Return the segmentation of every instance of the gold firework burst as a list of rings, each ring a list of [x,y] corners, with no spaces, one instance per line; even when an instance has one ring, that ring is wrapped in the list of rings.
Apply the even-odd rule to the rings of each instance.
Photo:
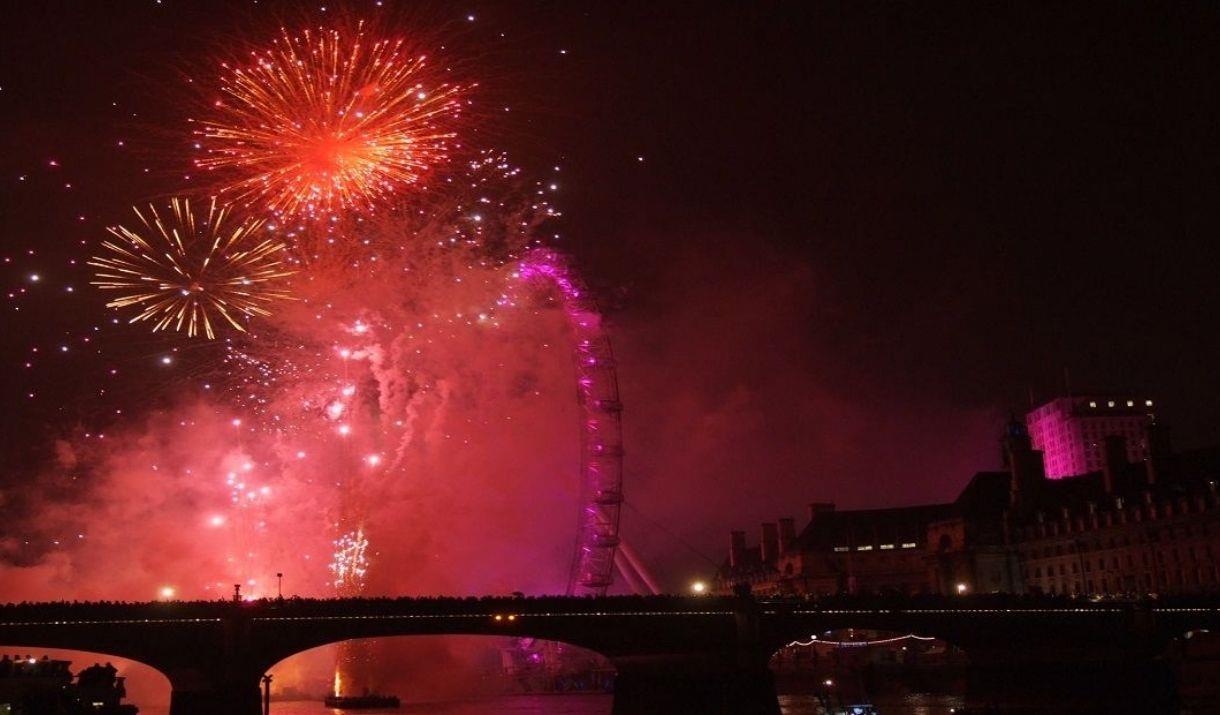
[[[121,292],[106,307],[140,310],[129,322],[152,321],[154,331],[170,329],[215,339],[214,323],[221,321],[245,333],[241,318],[269,315],[268,304],[290,297],[285,279],[293,273],[284,267],[284,244],[262,236],[263,221],[251,218],[233,219],[229,208],[212,199],[205,214],[197,216],[187,198],[173,198],[164,217],[151,203],[145,211],[132,207],[140,222],[134,229],[121,226],[107,228],[114,238],[103,242],[106,255],[94,257],[87,263],[96,269],[93,284],[103,290]]]

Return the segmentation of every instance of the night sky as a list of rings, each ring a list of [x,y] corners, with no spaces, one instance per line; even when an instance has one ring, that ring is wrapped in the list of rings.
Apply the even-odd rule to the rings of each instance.
[[[626,406],[629,512],[656,563],[674,562],[673,534],[715,557],[729,528],[802,511],[805,501],[834,500],[845,506],[883,506],[951,498],[974,471],[998,466],[997,436],[1007,415],[1062,390],[1067,369],[1073,390],[1129,390],[1156,399],[1179,447],[1220,444],[1220,335],[1217,331],[1217,78],[1220,10],[1206,4],[1138,7],[1112,3],[1029,6],[902,3],[433,3],[415,9],[347,4],[349,15],[398,13],[450,42],[485,90],[485,135],[527,167],[563,166],[564,240],[612,319]],[[80,425],[99,429],[156,405],[181,373],[214,357],[207,346],[112,323],[81,264],[127,207],[190,185],[181,152],[192,93],[185,80],[234,36],[251,43],[270,35],[295,4],[140,0],[120,3],[26,3],[6,10],[0,47],[0,398],[5,484],[39,479],[57,436]]]

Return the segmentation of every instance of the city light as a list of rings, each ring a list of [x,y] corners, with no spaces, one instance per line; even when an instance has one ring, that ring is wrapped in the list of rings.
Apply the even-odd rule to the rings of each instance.
[[[705,582],[701,581],[696,581],[691,584],[691,591],[696,594],[703,594],[707,591],[707,586]]]
[[[956,584],[956,592],[959,594],[964,594],[968,591],[968,587],[966,583],[960,582]]]

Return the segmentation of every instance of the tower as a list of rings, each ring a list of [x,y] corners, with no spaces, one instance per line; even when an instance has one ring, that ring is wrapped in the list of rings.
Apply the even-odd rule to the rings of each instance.
[[[1128,462],[1143,462],[1148,455],[1147,444],[1148,427],[1153,421],[1153,400],[1114,393],[1093,393],[1056,398],[1030,410],[1025,420],[1033,449],[1043,451],[1046,477],[1054,479],[1097,471],[1103,468],[1105,437],[1122,436],[1126,441]]]
[[[1037,497],[1046,479],[1044,464],[1043,453],[1032,448],[1031,439],[1024,425],[1014,417],[1009,423],[1002,439],[1003,461],[1010,474],[1010,503],[1015,507],[1029,506]]]

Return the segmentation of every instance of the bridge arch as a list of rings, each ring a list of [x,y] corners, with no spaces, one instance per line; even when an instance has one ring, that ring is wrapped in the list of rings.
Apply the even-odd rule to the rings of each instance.
[[[857,623],[843,622],[806,625],[804,629],[789,627],[777,633],[771,639],[772,657],[791,647],[806,647],[854,649],[886,647],[892,644],[911,646],[926,643],[939,643],[960,651],[969,651],[959,634],[950,629],[922,628],[912,629],[893,622],[873,622],[862,620]]]
[[[902,693],[934,698],[941,705],[961,704],[967,693],[964,680],[965,669],[969,662],[969,654],[941,638],[900,631],[885,631],[847,627],[814,634],[789,642],[771,654],[768,664],[779,692],[795,693],[828,706],[832,703],[864,702]]]
[[[273,698],[295,693],[316,697],[323,690],[345,694],[359,693],[366,687],[378,692],[395,694],[410,699],[442,700],[550,690],[578,690],[582,692],[610,692],[616,670],[610,658],[589,648],[558,640],[547,640],[546,644],[563,651],[564,659],[543,659],[536,650],[524,650],[515,646],[511,637],[498,634],[430,633],[373,636],[335,641],[290,654],[269,666]],[[333,651],[336,646],[354,643],[363,645],[359,652],[377,655],[378,662],[361,681],[344,682],[334,664]],[[377,654],[378,646],[391,646],[393,654]]]
[[[804,637],[797,637],[781,645],[772,653],[772,657],[790,648],[810,648],[852,650],[863,650],[872,648],[897,647],[933,643],[942,644],[961,649],[958,645],[942,637],[906,631],[869,628],[859,628],[848,626],[811,634]]]

